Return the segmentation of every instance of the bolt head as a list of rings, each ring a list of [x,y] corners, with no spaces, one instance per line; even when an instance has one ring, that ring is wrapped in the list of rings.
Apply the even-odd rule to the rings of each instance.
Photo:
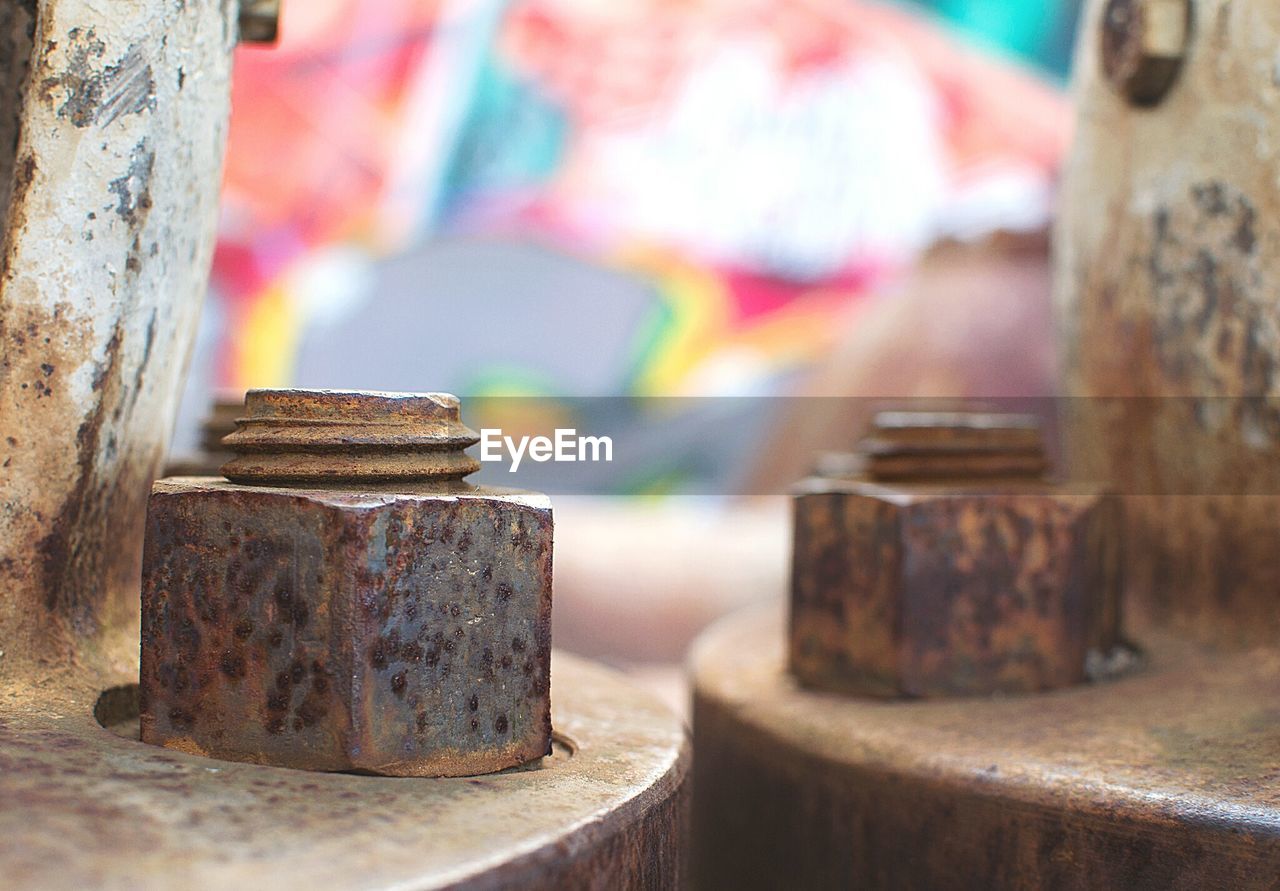
[[[552,518],[546,497],[463,487],[456,492],[379,493],[241,486],[220,480],[188,478],[156,482],[149,505],[142,589],[142,740],[220,758],[315,770],[359,770],[394,775],[471,775],[512,767],[548,754],[550,743],[549,697]]]
[[[1101,29],[1101,64],[1105,77],[1118,94],[1135,106],[1153,106],[1162,101],[1177,80],[1188,48],[1192,18],[1190,0],[1109,0],[1103,13]]]
[[[796,498],[791,602],[790,667],[801,683],[814,688],[861,695],[926,697],[1042,691],[1085,681],[1090,652],[1109,651],[1118,643],[1118,518],[1115,500],[1097,493],[1061,491],[1047,485],[1018,485],[984,492],[942,487],[898,487],[865,481],[816,479],[805,482]]]

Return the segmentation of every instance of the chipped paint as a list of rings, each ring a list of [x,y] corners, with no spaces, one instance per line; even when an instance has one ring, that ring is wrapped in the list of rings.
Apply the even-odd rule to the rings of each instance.
[[[120,59],[110,64],[102,64],[107,45],[98,37],[96,29],[75,27],[68,31],[69,57],[64,68],[40,82],[41,96],[48,102],[56,105],[57,117],[70,122],[77,128],[108,126],[123,115],[137,114],[155,109],[156,89],[152,68],[142,46],[130,46]]]
[[[114,212],[130,226],[136,227],[143,220],[153,204],[150,190],[150,180],[155,164],[155,154],[150,149],[146,139],[132,150],[128,171],[123,175],[108,182],[108,191],[118,199]]]
[[[1066,428],[1073,474],[1114,483],[1118,490],[1153,493],[1201,492],[1196,498],[1154,494],[1126,498],[1129,596],[1136,620],[1178,627],[1224,644],[1241,645],[1274,640],[1280,629],[1274,594],[1280,585],[1273,544],[1280,532],[1280,511],[1274,496],[1241,497],[1233,492],[1280,492],[1280,317],[1275,310],[1280,281],[1280,176],[1280,123],[1266,104],[1274,91],[1274,48],[1280,41],[1280,7],[1262,0],[1202,0],[1196,4],[1197,26],[1179,82],[1157,109],[1136,111],[1119,101],[1100,74],[1096,40],[1083,39],[1077,65],[1082,124],[1070,159],[1057,242],[1056,280],[1068,392],[1078,396],[1187,398],[1106,400],[1106,411],[1084,412]],[[1089,5],[1084,32],[1096,34],[1103,1]],[[1082,410],[1094,403],[1072,400]]]
[[[229,95],[231,60],[234,7],[218,0],[122,0],[106,4],[67,0],[42,0],[31,39],[30,92],[22,102],[11,199],[0,248],[0,429],[12,432],[0,455],[7,475],[0,507],[0,629],[8,655],[0,668],[8,673],[99,658],[118,665],[132,663],[145,496],[164,454],[207,279],[212,250]],[[203,73],[178,90],[178,69]]]

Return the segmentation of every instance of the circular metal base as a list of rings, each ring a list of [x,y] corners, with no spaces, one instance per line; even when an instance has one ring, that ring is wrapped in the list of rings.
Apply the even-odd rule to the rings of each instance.
[[[1272,887],[1280,864],[1280,651],[1220,654],[1171,638],[1143,637],[1149,661],[1142,671],[1120,680],[1030,696],[939,701],[877,701],[804,691],[785,673],[784,626],[780,608],[734,616],[705,633],[694,650],[695,876],[706,887],[1074,888]]]
[[[684,728],[666,708],[611,671],[557,652],[553,660],[553,716],[557,737],[556,753],[532,765],[494,775],[454,779],[405,779],[307,772],[211,760],[142,744],[136,740],[136,722],[104,728],[93,715],[101,690],[88,684],[0,685],[0,872],[6,885],[52,889],[89,887],[436,888],[468,883],[468,887],[673,887],[679,880],[689,758]],[[127,708],[128,693],[117,693],[99,701],[98,716],[112,725]]]

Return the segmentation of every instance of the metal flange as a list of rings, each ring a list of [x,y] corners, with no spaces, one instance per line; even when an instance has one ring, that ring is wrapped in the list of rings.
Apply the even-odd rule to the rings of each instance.
[[[1188,887],[1268,888],[1280,872],[1280,788],[1275,784],[1275,703],[1280,695],[1280,649],[1225,656],[1206,647],[1154,633],[1141,637],[1151,662],[1141,671],[1123,679],[1032,696],[891,702],[804,691],[786,672],[782,609],[741,613],[701,637],[693,655],[695,767],[695,882],[706,888],[1068,888],[1117,889]]]
[[[682,724],[665,707],[612,671],[564,654],[553,657],[554,717],[557,733],[554,755],[527,767],[479,778],[432,779],[323,774],[208,759],[143,744],[137,740],[136,687],[118,688],[99,700],[100,684],[80,678],[53,678],[43,685],[0,685],[0,869],[12,887],[67,889],[106,885],[142,889],[186,887],[359,888],[562,888],[566,887],[667,888],[679,885],[688,788],[689,750]]]

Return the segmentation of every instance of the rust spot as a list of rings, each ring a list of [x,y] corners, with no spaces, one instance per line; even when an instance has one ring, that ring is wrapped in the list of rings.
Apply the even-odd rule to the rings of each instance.
[[[76,435],[77,467],[76,482],[50,526],[50,530],[35,547],[41,563],[48,610],[73,616],[82,621],[87,619],[91,601],[90,593],[79,589],[75,581],[93,579],[103,558],[95,543],[76,541],[76,535],[82,534],[87,512],[103,509],[105,499],[99,490],[111,486],[110,482],[99,482],[95,475],[96,460],[107,412],[115,400],[103,397],[96,405],[95,411],[80,425]],[[119,387],[118,370],[121,358],[123,322],[118,322],[106,347],[106,355],[91,385],[96,393],[109,385]],[[117,482],[131,486],[131,479]]]
[[[898,432],[896,441],[881,422],[862,444],[864,475],[852,478],[815,478],[802,484],[796,499],[789,665],[801,683],[819,689],[875,696],[940,696],[1032,692],[1084,682],[1099,655],[1109,665],[1131,664],[1111,655],[1130,652],[1119,639],[1119,521],[1116,501],[1102,493],[1060,489],[1032,476],[1015,477],[1011,472],[1045,467],[1036,448],[1010,445],[1035,439],[988,427],[935,430],[929,415],[918,416],[925,424]],[[882,468],[892,472],[892,481],[876,476]]]

